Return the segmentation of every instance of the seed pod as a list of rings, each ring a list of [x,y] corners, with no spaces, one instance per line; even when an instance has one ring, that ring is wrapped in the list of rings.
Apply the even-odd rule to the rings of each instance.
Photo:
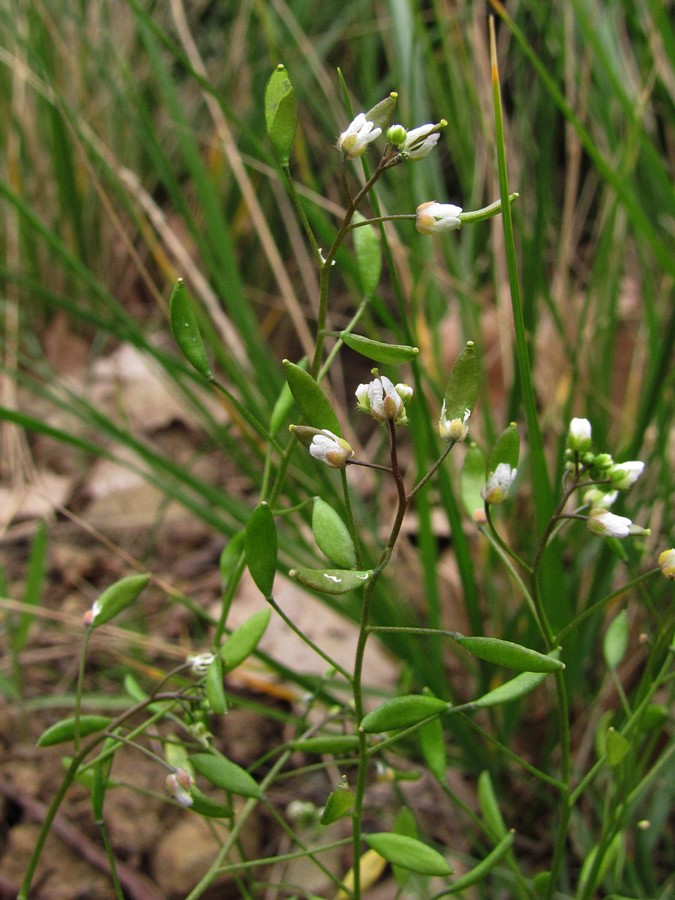
[[[389,699],[365,715],[360,724],[360,729],[367,733],[372,733],[393,730],[408,727],[416,724],[427,718],[445,711],[449,708],[449,704],[439,698],[426,695],[406,695]]]

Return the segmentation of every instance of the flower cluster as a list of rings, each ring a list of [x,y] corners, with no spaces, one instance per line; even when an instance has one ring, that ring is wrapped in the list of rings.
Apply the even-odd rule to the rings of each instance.
[[[640,461],[630,461],[615,463],[611,455],[605,452],[596,454],[591,450],[592,440],[592,425],[586,418],[572,418],[567,435],[567,469],[578,474],[583,473],[596,483],[585,492],[583,498],[584,504],[590,508],[587,524],[590,531],[596,535],[621,538],[634,534],[648,534],[649,531],[634,524],[628,518],[614,514],[609,511],[621,492],[625,492],[636,483],[644,469],[644,463]]]
[[[394,385],[388,377],[378,375],[377,370],[372,371],[376,376],[374,380],[366,384],[360,384],[356,390],[357,405],[358,409],[369,414],[379,422],[391,421],[396,425],[404,425],[408,422],[405,405],[412,398],[413,390],[409,385],[401,383]]]

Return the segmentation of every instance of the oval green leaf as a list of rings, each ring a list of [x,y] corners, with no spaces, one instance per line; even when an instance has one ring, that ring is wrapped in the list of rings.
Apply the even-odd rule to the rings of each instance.
[[[196,785],[192,785],[190,789],[190,795],[192,799],[192,803],[188,808],[203,816],[213,818],[228,818],[232,816],[233,812],[231,807],[216,801],[202,792]]]
[[[227,710],[226,697],[224,687],[224,668],[222,659],[216,655],[208,667],[205,680],[205,696],[211,710],[217,715],[223,715]]]
[[[439,717],[422,725],[418,731],[418,735],[423,756],[429,770],[440,784],[445,784],[447,760],[446,745],[443,726]]]
[[[277,553],[278,547],[276,527],[272,513],[267,504],[263,502],[254,510],[249,518],[245,531],[244,546],[247,566],[256,585],[265,597],[270,597],[272,593],[277,561]]]
[[[486,521],[485,506],[482,491],[485,485],[486,471],[486,462],[482,450],[473,442],[468,448],[466,452],[461,472],[460,486],[462,501],[466,511],[476,524],[480,524]]]
[[[247,771],[220,754],[215,753],[201,753],[190,756],[190,762],[196,771],[212,784],[236,795],[258,799],[262,798],[262,793],[258,784]]]
[[[514,832],[512,830],[506,834],[492,851],[476,866],[470,870],[446,889],[445,893],[450,894],[458,893],[468,888],[481,882],[504,857],[512,847],[514,842]]]
[[[88,624],[93,630],[110,621],[135,601],[150,581],[150,575],[134,575],[123,578],[106,589],[102,595],[96,600],[87,615]]]
[[[298,568],[289,571],[289,575],[304,586],[323,593],[338,595],[363,587],[372,576],[373,570],[360,571],[340,569],[318,569]]]
[[[354,793],[346,783],[340,784],[328,797],[320,819],[320,823],[325,826],[349,815],[353,807],[354,801]]]
[[[223,592],[227,591],[230,581],[235,573],[240,562],[241,555],[244,551],[245,537],[245,531],[243,530],[234,535],[230,540],[221,553],[219,561],[219,568],[221,581]]]
[[[533,691],[547,677],[547,673],[540,673],[524,672],[471,702],[472,708],[486,708],[517,700]]]
[[[292,749],[320,755],[329,754],[337,756],[342,756],[358,751],[359,740],[356,735],[337,735],[323,735],[300,739],[293,740],[290,744]]]
[[[479,636],[469,637],[453,632],[451,637],[473,655],[486,661],[518,671],[537,673],[549,673],[562,670],[566,667],[560,660],[515,643],[499,639]]]
[[[628,646],[629,630],[627,611],[623,608],[612,621],[608,627],[603,642],[603,651],[605,660],[609,669],[616,669],[623,659]]]
[[[271,614],[270,609],[263,609],[256,613],[234,630],[221,646],[219,653],[224,663],[225,674],[237,667],[254,652],[269,623]]]
[[[506,464],[510,466],[512,470],[518,467],[520,447],[520,441],[516,423],[512,422],[500,435],[497,439],[490,455],[488,467],[489,472],[495,472],[500,464]]]
[[[607,757],[610,766],[615,767],[620,763],[629,752],[631,745],[628,739],[623,735],[612,727],[607,730],[605,741]]]
[[[297,107],[294,90],[284,66],[280,64],[272,74],[267,84],[264,98],[266,127],[269,138],[280,161],[283,165],[287,165],[292,151],[297,125]]]
[[[479,367],[474,342],[469,341],[458,357],[450,373],[446,386],[444,398],[445,402],[445,416],[448,421],[458,418],[463,420],[467,409],[471,411],[475,405],[478,394],[479,382]]]
[[[360,724],[360,729],[367,733],[372,733],[393,730],[408,727],[416,724],[431,716],[441,713],[449,708],[449,704],[441,699],[436,697],[415,694],[396,697],[386,701],[365,715]]]
[[[317,496],[314,501],[312,519],[312,529],[317,545],[329,560],[338,566],[350,569],[355,569],[357,562],[355,547],[349,530],[339,515],[330,505]]]
[[[38,739],[37,746],[42,747],[52,746],[73,740],[76,732],[81,738],[105,729],[113,721],[110,717],[99,715],[81,715],[78,721],[77,717],[68,717],[55,723],[44,731]]]
[[[477,795],[479,807],[484,821],[493,840],[500,841],[508,834],[500,809],[489,771],[484,769],[479,776],[477,786]]]
[[[340,425],[335,412],[323,391],[312,375],[297,365],[285,359],[283,363],[285,368],[287,381],[293,396],[304,418],[307,425],[320,429],[327,429],[338,437],[342,436]]]
[[[452,874],[452,869],[440,853],[417,839],[404,835],[387,832],[382,832],[364,835],[364,840],[370,848],[374,850],[390,863],[421,874],[433,876],[447,876]]]
[[[193,307],[191,299],[185,286],[183,279],[178,279],[174,287],[170,300],[170,322],[173,335],[180,349],[184,356],[197,372],[210,381],[214,378]]]
[[[406,345],[395,345],[373,340],[361,335],[344,331],[339,333],[341,340],[351,349],[372,360],[385,364],[396,365],[414,360],[420,351],[417,347]]]
[[[370,297],[376,289],[379,283],[382,269],[382,256],[379,233],[373,225],[367,224],[354,228],[353,237],[357,264],[362,291],[365,297]],[[356,211],[353,218],[353,222],[365,221],[364,217]]]

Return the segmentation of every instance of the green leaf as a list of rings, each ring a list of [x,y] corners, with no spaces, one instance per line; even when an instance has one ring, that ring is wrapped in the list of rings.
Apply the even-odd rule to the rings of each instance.
[[[628,739],[623,735],[612,727],[607,730],[605,741],[607,757],[610,766],[615,767],[620,763],[629,752],[631,745]]]
[[[245,546],[245,529],[236,533],[230,540],[221,553],[219,561],[219,568],[222,587],[224,593],[227,589],[230,581],[234,575],[240,562],[240,558]]]
[[[42,747],[51,746],[73,740],[76,732],[82,738],[106,728],[112,720],[110,717],[99,715],[82,715],[78,717],[67,717],[55,723],[43,732],[38,739],[37,746]]]
[[[278,547],[276,527],[272,513],[267,504],[263,502],[254,510],[249,518],[245,532],[244,546],[247,566],[256,585],[265,597],[271,597],[277,563],[277,553]]]
[[[201,753],[190,756],[190,761],[195,770],[212,784],[236,795],[258,799],[262,798],[262,793],[258,784],[248,772],[244,769],[220,754],[214,752],[210,753]]]
[[[372,122],[376,127],[380,127],[384,132],[388,127],[392,121],[397,102],[398,96],[397,92],[392,92],[385,98],[365,113],[366,120]]]
[[[546,673],[540,673],[524,672],[471,702],[472,708],[486,708],[517,700],[531,692],[548,677]]]
[[[326,754],[331,754],[337,756],[343,756],[357,751],[359,746],[359,739],[356,735],[352,735],[334,734],[336,735],[322,735],[301,739],[296,739],[291,741],[290,745],[292,749],[321,755]]]
[[[512,470],[518,467],[520,447],[520,441],[516,423],[512,421],[497,439],[490,455],[488,466],[488,472],[491,473],[495,472],[499,464],[508,464]]]
[[[364,840],[370,848],[374,850],[392,864],[426,875],[447,876],[452,874],[452,869],[442,855],[426,844],[412,837],[388,832],[381,832],[364,835]]]
[[[388,344],[370,339],[364,336],[343,331],[338,334],[344,343],[353,350],[374,361],[386,364],[398,365],[415,359],[419,352],[418,348],[413,346]]]
[[[286,381],[282,387],[278,398],[275,404],[270,417],[269,430],[270,437],[274,438],[278,433],[287,419],[294,404],[294,399],[290,387]]]
[[[445,419],[450,420],[457,418],[464,420],[466,410],[473,410],[478,396],[479,380],[479,366],[473,341],[468,341],[455,363],[450,373],[446,386],[444,398],[445,404]]]
[[[380,281],[382,267],[382,254],[379,233],[373,224],[359,226],[353,230],[353,236],[357,265],[362,291],[365,297],[371,297]],[[366,221],[360,213],[356,212],[353,217],[353,222]]]
[[[449,708],[449,704],[441,699],[436,697],[425,695],[405,695],[388,700],[365,715],[360,724],[360,729],[367,733],[372,733],[403,728],[414,725],[431,716],[441,713]]]
[[[606,663],[609,669],[616,669],[623,659],[628,646],[629,630],[627,611],[623,608],[612,621],[608,627],[603,642],[603,651]]]
[[[253,615],[234,630],[221,646],[219,654],[224,663],[224,672],[226,673],[236,668],[254,652],[269,623],[271,614],[270,609],[263,609]]]
[[[486,661],[515,670],[536,673],[549,673],[561,670],[565,668],[564,664],[559,660],[551,656],[546,655],[512,642],[488,637],[468,637],[453,631],[451,637],[473,655]]]
[[[216,655],[208,667],[205,680],[205,696],[211,710],[217,715],[223,715],[227,710],[226,697],[224,687],[224,670],[223,661],[220,656]]]
[[[445,784],[447,757],[444,730],[439,717],[422,725],[418,731],[418,735],[423,756],[429,770],[440,784]]]
[[[288,164],[292,150],[298,121],[297,112],[297,107],[294,90],[284,66],[279,64],[268,81],[265,92],[265,112],[266,128],[276,154],[283,166]]]
[[[514,842],[514,832],[510,831],[504,836],[493,850],[478,864],[450,885],[444,892],[448,894],[453,894],[463,891],[472,886],[481,882],[495,867],[504,857],[512,847]]]
[[[362,571],[339,569],[320,569],[298,568],[289,570],[289,576],[305,586],[322,593],[338,595],[363,587],[372,576],[374,570],[366,570]]]
[[[484,769],[479,776],[477,786],[477,798],[482,817],[493,840],[500,841],[508,834],[494,789],[489,771]]]
[[[200,331],[191,300],[182,278],[178,278],[170,299],[170,324],[175,339],[184,356],[197,372],[210,381],[214,379],[203,340]]]
[[[46,569],[47,551],[47,529],[44,521],[39,519],[30,552],[23,596],[24,607],[36,607],[40,601],[42,593]],[[34,617],[33,612],[24,612],[20,615],[16,627],[10,629],[10,639],[14,653],[19,653],[25,645],[28,635],[29,629]]]
[[[286,371],[286,376],[290,389],[307,425],[320,429],[327,429],[338,437],[342,436],[340,425],[336,415],[328,399],[315,379],[306,371],[299,366],[284,359],[283,364]]]
[[[233,814],[232,807],[225,805],[214,800],[194,785],[190,787],[190,795],[192,799],[192,803],[189,807],[189,809],[203,816],[213,818],[230,818]]]
[[[353,792],[349,787],[345,778],[328,797],[320,819],[320,823],[325,826],[349,815],[353,807],[354,801],[354,796]]]
[[[339,515],[330,505],[317,496],[314,501],[312,519],[312,529],[317,545],[330,561],[341,567],[353,570],[357,564],[357,559],[354,544],[349,530]]]
[[[460,490],[463,504],[468,514],[477,525],[486,521],[484,500],[481,492],[485,486],[486,472],[486,466],[485,457],[482,451],[475,443],[471,443],[466,452],[461,472]]]
[[[123,578],[106,589],[94,603],[85,617],[85,622],[92,630],[101,626],[110,621],[135,601],[150,581],[150,575],[134,575]]]

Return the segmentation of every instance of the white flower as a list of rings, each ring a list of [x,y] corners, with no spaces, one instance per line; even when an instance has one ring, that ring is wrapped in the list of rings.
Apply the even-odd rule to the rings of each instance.
[[[463,442],[469,433],[468,422],[472,410],[466,409],[462,418],[457,417],[452,419],[448,419],[446,413],[446,403],[444,399],[442,406],[438,426],[439,436],[446,441]]]
[[[340,134],[337,144],[338,149],[346,156],[351,159],[355,159],[364,153],[368,145],[376,139],[382,133],[382,129],[375,126],[373,122],[367,120],[364,113],[359,113],[346,130]]]
[[[604,491],[594,486],[584,493],[583,498],[583,503],[591,508],[602,509],[600,508],[608,509],[612,506],[618,497],[618,491]]]
[[[513,468],[507,463],[499,463],[495,471],[490,473],[485,486],[481,493],[485,501],[490,504],[498,504],[504,502],[508,495],[511,486],[517,475],[517,469]]]
[[[444,127],[447,123],[443,119],[440,123],[436,124],[429,123],[407,131],[405,138],[399,146],[399,151],[409,159],[414,160],[420,160],[425,158],[435,146],[438,141],[440,128]]]
[[[191,795],[191,790],[194,780],[190,774],[184,768],[178,768],[175,772],[168,775],[165,782],[166,788],[169,794],[182,806],[189,807],[193,805],[193,799]]]
[[[671,548],[663,551],[658,558],[658,562],[662,575],[670,580],[675,580],[675,548]]]
[[[570,423],[567,440],[567,445],[570,449],[578,451],[589,450],[591,443],[592,426],[588,419],[582,418],[573,418]]]
[[[186,658],[189,665],[190,664],[193,675],[199,677],[204,676],[215,657],[213,653],[202,653],[204,654],[190,655]]]
[[[629,489],[638,479],[643,472],[645,464],[640,461],[629,461],[613,465],[609,470],[607,474],[614,488],[624,491]]]
[[[435,201],[428,201],[418,206],[416,212],[416,229],[423,234],[430,234],[461,229],[461,218],[462,208],[451,204],[442,204]]]
[[[590,511],[587,525],[590,531],[596,535],[620,538],[624,538],[631,534],[649,534],[649,530],[636,525],[628,518],[614,514],[605,509],[597,508]]]
[[[342,469],[354,455],[354,451],[350,444],[327,429],[323,429],[313,436],[309,449],[311,456],[323,462],[331,468]]]
[[[360,384],[355,391],[358,409],[368,413],[381,423],[391,419],[396,425],[402,425],[407,423],[407,417],[404,404],[412,397],[413,389],[408,385],[400,383],[395,386],[386,376],[379,376],[367,384]]]

